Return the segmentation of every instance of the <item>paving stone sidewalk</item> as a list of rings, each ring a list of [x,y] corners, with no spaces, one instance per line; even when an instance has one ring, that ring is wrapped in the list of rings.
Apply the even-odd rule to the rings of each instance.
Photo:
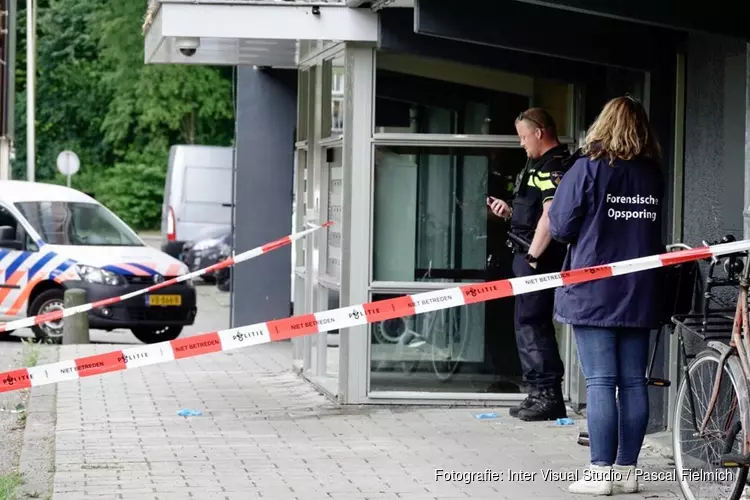
[[[570,482],[545,480],[544,471],[571,472],[585,464],[589,450],[574,443],[580,425],[559,427],[551,423],[523,423],[509,417],[506,409],[437,409],[429,408],[337,407],[290,370],[290,343],[276,343],[59,384],[57,398],[56,462],[53,500],[100,498],[149,500],[202,499],[354,500],[373,499],[445,500],[452,499],[576,499],[565,490]],[[681,498],[676,483],[646,483],[641,493],[624,497],[628,499]],[[109,351],[117,346],[62,346],[60,360]],[[489,480],[468,482],[437,477],[436,471],[487,473]],[[646,470],[670,470],[666,459],[647,455],[643,465]],[[203,416],[181,417],[176,414],[181,409],[201,410]],[[481,420],[473,415],[498,410],[500,418]],[[529,476],[509,478],[509,470]],[[493,474],[503,475],[502,480],[493,480]]]

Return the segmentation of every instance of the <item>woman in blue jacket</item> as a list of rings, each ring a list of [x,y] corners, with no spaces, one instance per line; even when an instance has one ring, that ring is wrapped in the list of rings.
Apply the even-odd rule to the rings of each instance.
[[[556,291],[555,317],[558,321],[572,326],[582,367],[587,383],[587,415],[591,457],[589,471],[568,488],[572,493],[601,495],[636,492],[639,488],[634,471],[646,431],[649,413],[646,374],[650,330],[659,327],[660,309],[659,271],[650,270],[562,287]],[[644,108],[633,97],[617,97],[607,103],[588,132],[579,158],[563,176],[549,210],[550,232],[554,239],[570,244],[563,270],[593,266],[657,254],[664,251],[661,234],[664,182],[660,165],[661,153]]]

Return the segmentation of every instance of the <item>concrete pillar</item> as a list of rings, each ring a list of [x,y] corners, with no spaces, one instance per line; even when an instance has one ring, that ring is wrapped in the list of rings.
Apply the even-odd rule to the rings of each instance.
[[[291,233],[294,171],[294,152],[297,94],[297,71],[246,67],[238,67],[236,154],[235,163],[233,221],[235,233],[234,242],[235,252],[239,253]],[[231,306],[231,326],[235,327],[289,316],[291,299],[291,246],[287,246],[238,265],[233,270]]]
[[[62,343],[66,345],[71,344],[88,344],[90,341],[89,334],[88,313],[86,312],[67,317],[63,319],[63,336]],[[87,303],[86,292],[81,289],[70,289],[65,291],[64,298],[64,308],[67,309]]]

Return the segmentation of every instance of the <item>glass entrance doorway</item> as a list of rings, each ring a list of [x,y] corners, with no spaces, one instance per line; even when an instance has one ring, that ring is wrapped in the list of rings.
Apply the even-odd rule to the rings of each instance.
[[[511,277],[511,252],[505,243],[506,225],[488,210],[485,201],[487,195],[504,196],[511,180],[525,163],[525,152],[519,148],[448,148],[412,146],[376,147],[375,176],[374,279],[380,282],[409,282],[421,284],[426,290],[440,284],[479,282]],[[518,381],[520,369],[515,351],[512,298],[386,321],[372,326],[371,390],[448,390],[452,392],[483,392],[496,380]],[[373,295],[373,300],[387,299],[395,295],[386,293]],[[518,387],[511,382],[506,392],[518,392]]]
[[[514,122],[519,113],[536,104],[554,113],[563,141],[572,144],[574,86],[567,83],[420,59],[418,63],[408,56],[378,55],[376,79],[373,191],[372,301],[463,283],[488,281],[512,277],[512,253],[506,244],[507,224],[488,211],[486,196],[510,199],[515,179],[527,160],[517,140]],[[516,353],[512,298],[376,323],[370,329],[370,391],[383,391],[483,393],[487,392],[518,393],[523,391],[520,363]]]
[[[608,98],[627,92],[647,102],[648,79],[642,74],[595,68],[576,80],[554,79],[515,73],[343,44],[339,53],[322,53],[314,65],[300,73],[300,132],[297,143],[297,228],[335,218],[337,225],[295,247],[295,315],[466,284],[512,277],[512,251],[506,246],[507,225],[489,212],[486,196],[509,197],[516,176],[527,160],[515,132],[514,121],[520,112],[535,105],[547,109],[554,117],[563,143],[573,149]],[[515,337],[512,297],[408,317],[295,339],[298,369],[322,389],[348,403],[490,399],[501,400],[522,399],[523,388]],[[558,324],[558,343],[566,369],[564,393],[577,401],[585,401],[585,386],[575,362],[575,345],[566,327]],[[348,78],[340,103],[335,101],[333,69],[341,67]],[[334,126],[343,109],[343,121]]]

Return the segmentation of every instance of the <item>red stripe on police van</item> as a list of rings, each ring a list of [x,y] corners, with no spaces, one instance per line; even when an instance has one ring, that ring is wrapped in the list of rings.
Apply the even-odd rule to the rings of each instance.
[[[282,340],[306,335],[318,332],[318,323],[314,313],[300,316],[270,321],[266,323],[272,341]]]
[[[102,354],[89,356],[75,359],[77,373],[80,378],[84,377],[98,375],[105,373],[118,371],[126,369],[126,365],[122,351],[114,351]]]
[[[0,393],[24,389],[31,388],[31,380],[27,369],[23,368],[10,371],[0,374]]]
[[[459,287],[464,297],[465,304],[471,304],[501,298],[508,297],[514,295],[513,287],[509,280],[502,280],[475,285],[468,285]]]
[[[190,337],[172,340],[170,342],[174,355],[174,359],[180,359],[223,351],[220,338],[217,332],[213,332]]]

